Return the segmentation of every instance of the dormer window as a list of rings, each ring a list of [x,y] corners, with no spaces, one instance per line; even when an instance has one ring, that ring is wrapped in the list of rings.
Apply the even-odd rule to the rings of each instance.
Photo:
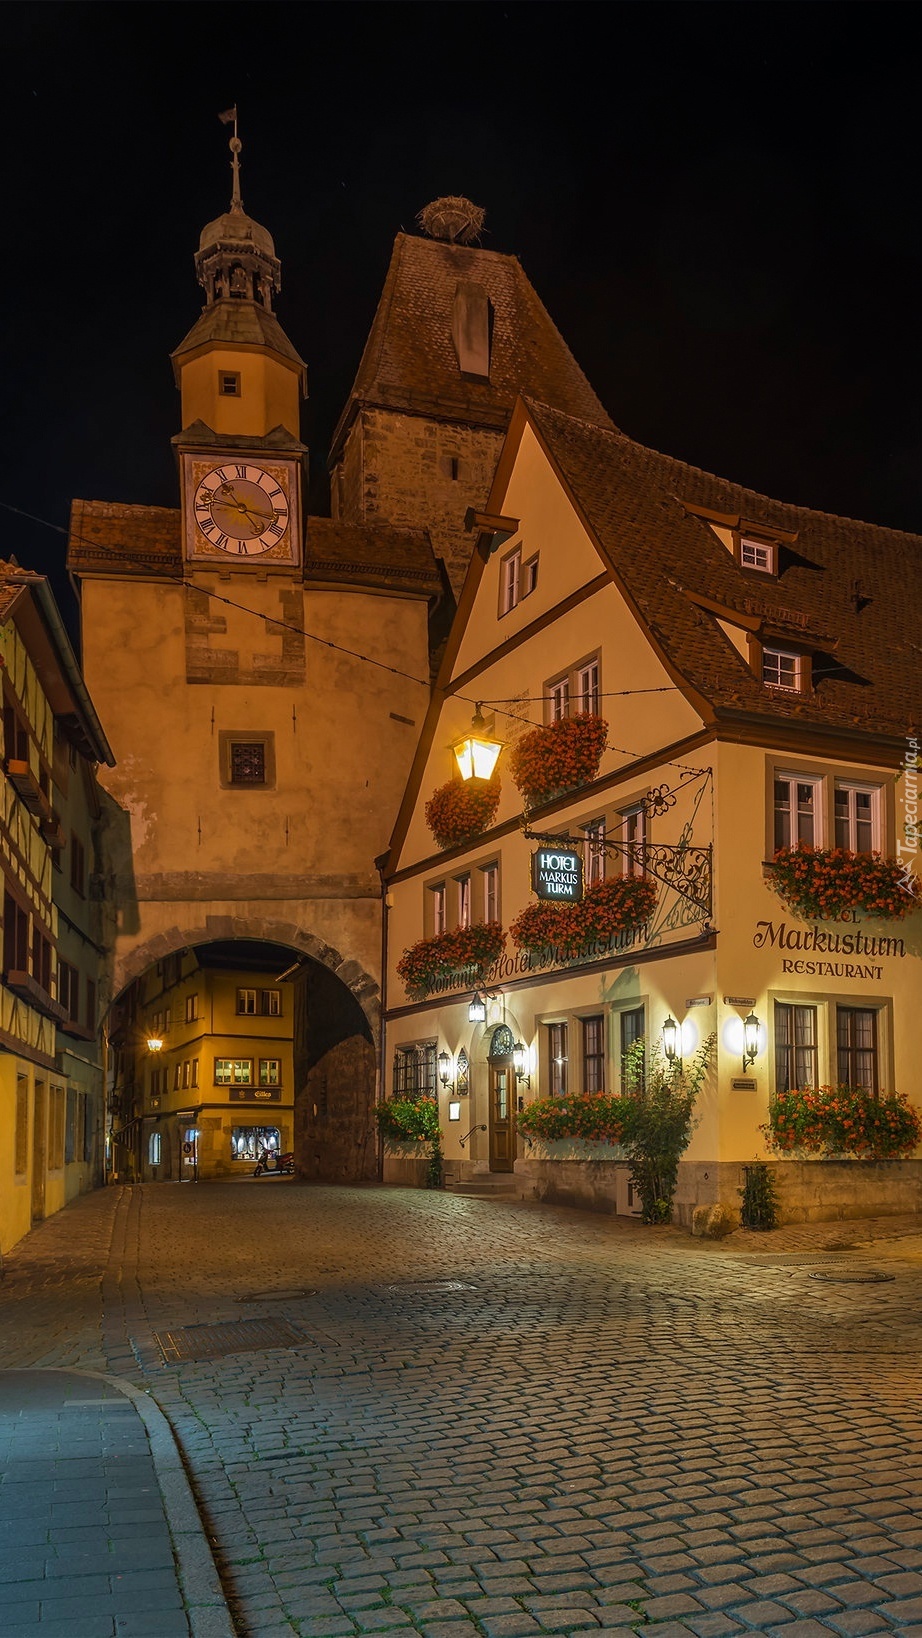
[[[739,560],[742,567],[756,570],[763,573],[774,575],[776,571],[776,547],[771,543],[743,535],[739,542]]]
[[[762,648],[762,682],[767,686],[789,692],[802,692],[804,687],[804,657],[798,653],[767,646]]]

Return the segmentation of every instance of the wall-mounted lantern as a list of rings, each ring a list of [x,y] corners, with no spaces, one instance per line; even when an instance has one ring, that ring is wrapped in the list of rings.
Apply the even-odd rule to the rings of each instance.
[[[681,1063],[680,1038],[680,1030],[677,1021],[669,1014],[662,1027],[662,1041],[664,1055],[670,1067],[677,1062]]]
[[[470,1001],[468,1011],[468,1019],[470,1023],[485,1023],[487,1010],[485,1000],[478,991],[475,991]]]
[[[473,779],[490,780],[504,743],[489,735],[478,701],[469,732],[453,744],[452,748],[462,779],[466,781]]]
[[[754,1012],[750,1013],[743,1022],[744,1046],[742,1060],[743,1073],[757,1056],[760,1048],[760,1038],[761,1024]]]
[[[517,1082],[530,1089],[530,1076],[527,1072],[528,1054],[525,1044],[520,1039],[515,1042],[513,1049],[513,1067]]]
[[[452,1084],[451,1073],[451,1056],[446,1050],[442,1050],[438,1055],[437,1059],[439,1078],[442,1087],[447,1089]]]
[[[163,1047],[163,1039],[153,1034],[147,1038],[146,1044],[148,1051],[152,1053],[159,1053]]]

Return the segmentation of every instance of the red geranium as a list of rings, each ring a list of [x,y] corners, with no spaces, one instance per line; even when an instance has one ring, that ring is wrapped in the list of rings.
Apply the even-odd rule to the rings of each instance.
[[[534,728],[520,737],[509,752],[509,767],[512,779],[530,807],[539,806],[557,795],[590,782],[596,777],[607,739],[608,723],[600,717],[589,713],[579,713],[547,726]]]
[[[650,917],[656,905],[657,887],[651,879],[639,876],[619,876],[604,881],[591,888],[580,901],[564,904],[543,901],[529,904],[509,927],[510,935],[518,947],[534,950],[555,946],[570,954],[593,942],[607,942],[612,936],[640,925]]]
[[[500,922],[492,921],[453,929],[420,941],[406,950],[397,963],[396,970],[408,990],[423,995],[432,989],[436,980],[450,974],[464,974],[474,979],[480,979],[505,948],[505,934]]]
[[[454,778],[438,788],[426,804],[425,809],[426,822],[438,845],[442,849],[459,845],[480,834],[491,824],[496,814],[501,792],[499,779],[463,781],[459,778]]]
[[[922,1141],[922,1124],[918,1111],[909,1105],[904,1094],[874,1094],[864,1089],[842,1086],[822,1086],[778,1092],[771,1103],[769,1122],[761,1128],[770,1147],[778,1152],[821,1156],[842,1154],[870,1160],[903,1158]]]
[[[772,886],[793,912],[805,918],[828,920],[839,918],[846,910],[863,909],[867,914],[884,919],[902,919],[922,902],[905,888],[905,874],[898,862],[874,853],[852,852],[843,848],[827,849],[800,846],[779,848],[766,869]]]

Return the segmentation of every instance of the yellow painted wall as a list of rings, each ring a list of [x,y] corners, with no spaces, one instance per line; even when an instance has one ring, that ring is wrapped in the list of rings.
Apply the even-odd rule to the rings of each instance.
[[[297,438],[300,421],[300,386],[298,371],[261,351],[219,347],[183,362],[181,369],[182,425],[187,428],[199,419],[218,434],[261,437],[280,425]],[[240,397],[222,395],[219,390],[220,376],[224,371],[240,374]]]

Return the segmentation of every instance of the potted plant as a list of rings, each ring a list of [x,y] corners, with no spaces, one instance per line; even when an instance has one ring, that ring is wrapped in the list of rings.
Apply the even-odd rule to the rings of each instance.
[[[604,719],[592,713],[578,713],[546,726],[537,727],[520,736],[510,751],[508,763],[512,779],[529,807],[537,807],[559,795],[591,782],[597,775],[601,757],[607,743],[608,725]]]
[[[453,778],[435,790],[425,806],[425,816],[427,824],[440,850],[460,845],[485,831],[493,821],[500,800],[501,786],[499,779],[465,781],[460,778]]]
[[[843,848],[823,849],[800,844],[796,847],[780,847],[765,867],[771,886],[794,913],[802,917],[827,920],[839,918],[847,911],[858,909],[881,919],[902,919],[922,903],[906,886],[906,874],[898,862],[874,853],[856,853]]]
[[[501,923],[493,921],[454,929],[420,941],[406,949],[397,963],[396,970],[409,992],[423,997],[431,990],[438,979],[454,973],[467,973],[473,978],[481,978],[505,948],[505,935]]]
[[[897,1093],[874,1094],[862,1088],[825,1085],[777,1092],[770,1105],[769,1121],[761,1129],[770,1148],[778,1152],[820,1157],[841,1156],[871,1160],[905,1158],[922,1140],[922,1122],[918,1111],[909,1105],[905,1096]]]

